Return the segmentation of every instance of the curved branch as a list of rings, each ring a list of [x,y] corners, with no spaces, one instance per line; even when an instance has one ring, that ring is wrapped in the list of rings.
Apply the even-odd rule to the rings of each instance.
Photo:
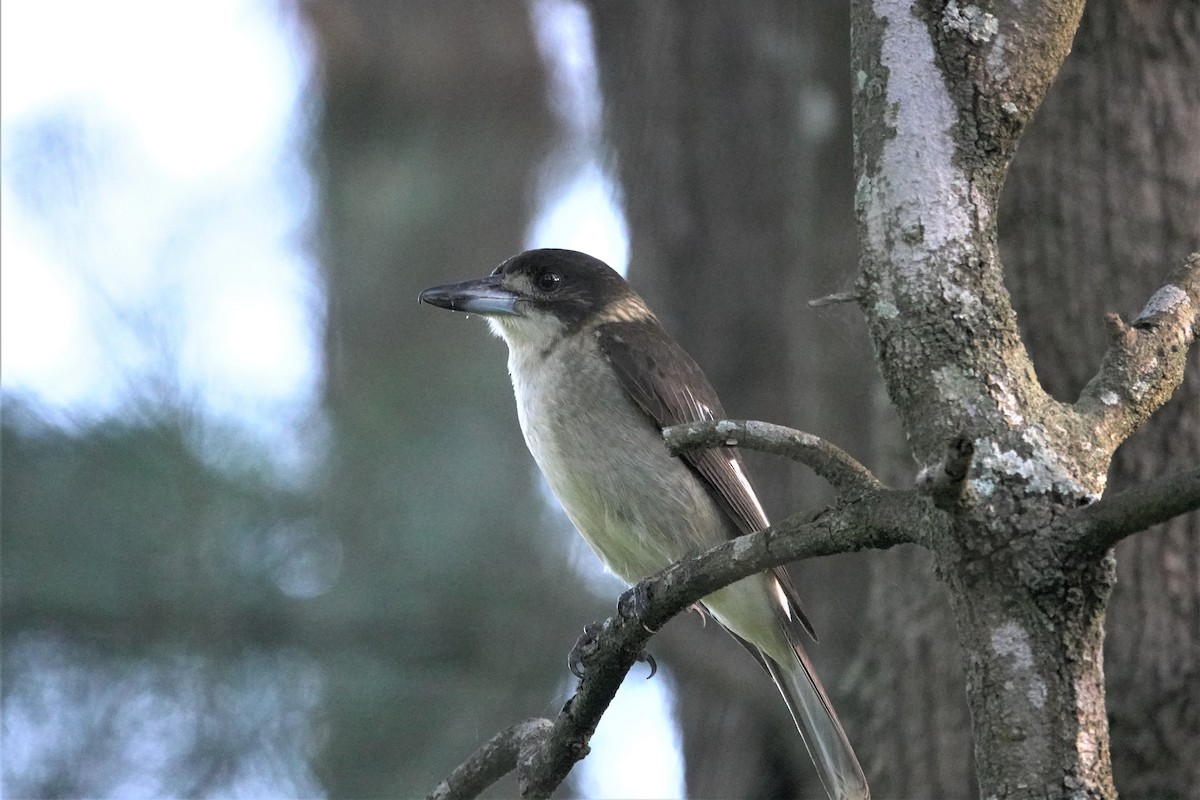
[[[1110,346],[1096,375],[1084,388],[1074,408],[1092,420],[1098,438],[1112,451],[1151,414],[1164,404],[1182,382],[1188,349],[1200,332],[1200,253],[1193,253],[1170,277],[1167,284],[1155,292],[1131,326],[1114,314],[1109,316]]]
[[[668,427],[663,432],[664,439],[672,454],[679,455],[693,450],[725,446],[738,446],[783,456],[808,466],[829,483],[841,494],[854,495],[881,489],[882,485],[868,469],[840,448],[811,434],[782,426],[758,421],[720,420],[688,423]]]
[[[534,748],[541,744],[552,724],[549,720],[538,718],[516,724],[502,731],[491,738],[441,782],[428,796],[427,800],[465,800],[476,797],[508,772],[517,769],[519,778],[523,778],[523,762],[527,762]]]
[[[585,676],[551,728],[544,745],[532,756],[524,798],[547,798],[559,786],[575,763],[586,755],[590,738],[629,669],[636,661],[653,633],[675,615],[720,588],[771,567],[806,558],[872,548],[888,548],[898,544],[924,542],[945,526],[944,518],[925,497],[913,491],[875,490],[821,513],[817,518],[806,521],[795,515],[766,530],[736,538],[695,557],[682,560],[638,584],[631,592],[636,593],[639,603],[618,603],[618,614],[604,621],[595,636],[594,653],[587,658]]]
[[[1200,509],[1200,465],[1187,471],[1138,485],[1102,499],[1078,511],[1073,536],[1067,537],[1067,542],[1084,555],[1103,554],[1123,538],[1180,515]]]

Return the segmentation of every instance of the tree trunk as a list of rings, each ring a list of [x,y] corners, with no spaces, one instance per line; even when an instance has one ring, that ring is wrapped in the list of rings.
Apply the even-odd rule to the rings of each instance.
[[[1036,111],[1069,48],[1083,3],[1005,3],[986,10],[953,4],[877,1],[853,7],[857,205],[863,250],[860,304],[868,319],[879,364],[926,484],[957,472],[962,494],[934,500],[951,529],[929,535],[938,575],[948,591],[963,652],[980,790],[987,797],[1034,797],[1056,794],[1112,797],[1102,666],[1103,619],[1115,572],[1111,558],[1071,543],[1074,509],[1094,504],[1103,490],[1111,455],[1130,430],[1161,405],[1182,379],[1184,352],[1175,341],[1191,342],[1191,305],[1156,338],[1154,318],[1139,330],[1114,326],[1106,365],[1072,406],[1056,402],[1039,386],[1019,332],[999,259],[996,222],[999,190],[1023,128]],[[1143,389],[1122,365],[1127,357],[1157,375]],[[973,455],[952,470],[956,450]],[[1182,281],[1194,291],[1194,267]],[[1173,263],[1159,264],[1163,278]]]
[[[1163,265],[1197,247],[1200,148],[1193,137],[1199,125],[1196,5],[1188,3],[1153,3],[1140,6],[1097,0],[1087,5],[1073,51],[1023,141],[1002,199],[1001,246],[1022,332],[1044,386],[1060,400],[1074,400],[1105,349],[1104,314],[1115,309],[1130,317],[1161,281]],[[1199,667],[1200,559],[1196,559],[1200,514],[1175,520],[1156,534],[1128,539],[1118,549],[1118,582],[1109,611],[1106,669],[1115,779],[1122,793],[1133,796],[1189,797],[1200,784],[1199,765],[1182,754],[1196,749],[1200,730]],[[909,796],[964,796],[973,782],[968,720],[962,700],[961,671],[942,657],[955,646],[947,610],[928,593],[929,556],[916,550],[876,560],[867,642],[871,675],[893,674],[896,681],[868,681],[872,746],[893,757],[871,760],[869,774],[876,792]],[[1193,365],[1179,394],[1118,455],[1109,480],[1115,490],[1197,462],[1200,457],[1200,416],[1186,411],[1200,406],[1200,371]]]
[[[1200,68],[1200,8],[1193,2],[1124,3],[1117,0],[1094,0],[1088,4],[1072,52],[1027,135],[1009,177],[1002,204],[1001,245],[1023,333],[1043,385],[1061,401],[1076,398],[1107,345],[1103,314],[1115,311],[1130,319],[1162,279],[1163,266],[1200,247]],[[1118,580],[1109,611],[1106,672],[1115,782],[1128,797],[1200,798],[1200,762],[1190,755],[1200,750],[1200,514],[1192,513],[1147,534],[1127,539],[1117,548]],[[1198,463],[1200,454],[1200,358],[1194,351],[1185,382],[1172,401],[1119,451],[1110,474],[1110,489],[1118,489]]]

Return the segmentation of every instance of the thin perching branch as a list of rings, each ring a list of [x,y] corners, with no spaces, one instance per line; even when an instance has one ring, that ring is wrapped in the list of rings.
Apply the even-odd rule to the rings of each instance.
[[[1200,465],[1180,473],[1143,483],[1102,499],[1078,511],[1073,529],[1074,535],[1067,540],[1075,549],[1087,555],[1103,554],[1123,538],[1169,520],[1176,516],[1200,509]]]
[[[1099,440],[1108,444],[1109,451],[1116,449],[1148,416],[1161,407],[1182,382],[1188,349],[1200,332],[1200,253],[1193,253],[1170,277],[1167,283],[1154,294],[1131,325],[1113,313],[1107,317],[1110,345],[1097,374],[1085,387],[1075,408],[1091,419]]]
[[[520,762],[527,761],[533,750],[543,742],[552,723],[545,719],[532,719],[511,726],[492,737],[464,762],[450,773],[428,796],[427,800],[469,800],[476,797],[507,773],[517,768],[519,779],[524,771]]]
[[[944,528],[945,516],[936,511],[926,497],[916,492],[878,489],[833,508],[810,520],[794,515],[778,525],[756,533],[743,535],[699,555],[676,563],[636,585],[626,596],[636,596],[638,603],[620,602],[617,613],[599,626],[584,675],[575,693],[555,720],[544,745],[532,756],[524,798],[547,798],[560,785],[576,762],[586,755],[590,738],[629,669],[637,660],[652,635],[672,617],[713,592],[736,581],[778,565],[805,558],[924,541]]]
[[[783,426],[757,421],[729,420],[688,422],[666,428],[663,433],[668,449],[676,456],[694,450],[725,446],[739,446],[786,457],[810,467],[819,476],[826,480],[841,495],[853,495],[881,489],[882,484],[868,469],[840,448],[816,436]]]

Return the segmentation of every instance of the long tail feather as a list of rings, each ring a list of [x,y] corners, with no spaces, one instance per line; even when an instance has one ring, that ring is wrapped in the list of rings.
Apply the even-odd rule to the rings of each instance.
[[[825,691],[801,645],[792,639],[791,643],[795,658],[788,664],[779,664],[764,651],[759,650],[759,657],[782,694],[817,769],[827,793],[834,800],[868,800],[870,793],[865,776]]]

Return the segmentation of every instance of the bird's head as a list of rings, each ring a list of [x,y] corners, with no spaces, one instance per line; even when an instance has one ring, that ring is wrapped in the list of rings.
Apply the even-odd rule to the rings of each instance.
[[[487,277],[426,289],[419,294],[419,301],[451,310],[478,314],[487,318],[492,330],[512,347],[526,345],[546,347],[561,337],[589,327],[610,322],[636,322],[654,320],[653,315],[642,300],[618,273],[598,259],[577,251],[557,249],[539,249],[525,252],[503,262]]]

